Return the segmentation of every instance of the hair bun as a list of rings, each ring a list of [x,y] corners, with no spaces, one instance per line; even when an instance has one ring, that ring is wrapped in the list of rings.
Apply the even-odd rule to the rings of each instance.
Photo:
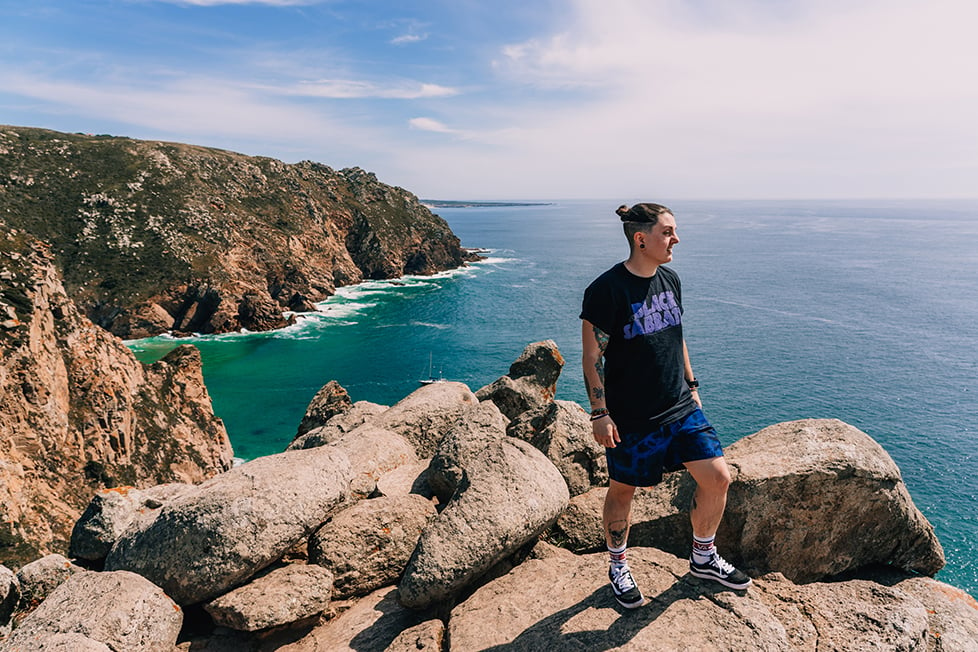
[[[630,208],[626,205],[620,205],[616,210],[616,214],[624,221],[626,221],[630,212]]]

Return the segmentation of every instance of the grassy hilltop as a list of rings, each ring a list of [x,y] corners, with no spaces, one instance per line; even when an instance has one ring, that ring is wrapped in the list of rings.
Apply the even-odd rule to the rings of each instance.
[[[0,126],[0,219],[50,244],[69,294],[93,321],[123,337],[137,337],[165,331],[221,332],[243,328],[262,330],[283,325],[282,309],[303,310],[333,293],[337,287],[369,278],[390,278],[409,273],[427,274],[461,265],[469,257],[444,221],[429,211],[411,192],[379,182],[374,175],[357,168],[334,171],[328,166],[308,161],[290,165],[277,160],[190,145],[55,132],[36,128]]]

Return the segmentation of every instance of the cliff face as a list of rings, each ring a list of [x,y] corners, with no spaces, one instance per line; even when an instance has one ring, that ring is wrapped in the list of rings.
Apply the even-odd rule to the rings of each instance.
[[[0,126],[0,219],[49,243],[69,295],[92,321],[122,337],[135,338],[167,331],[212,333],[246,329],[265,330],[286,325],[282,310],[307,310],[342,286],[370,278],[389,278],[407,274],[429,274],[459,266],[471,258],[443,220],[425,208],[411,192],[380,183],[374,175],[356,168],[337,171],[311,161],[294,164],[195,146]]]
[[[185,345],[151,367],[140,364],[122,342],[85,318],[67,296],[47,246],[17,229],[9,229],[0,222],[0,561],[13,566],[51,550],[66,550],[72,526],[97,489],[125,485],[146,486],[169,482],[198,482],[230,467],[233,454],[222,422],[214,416],[203,381],[199,352]]]

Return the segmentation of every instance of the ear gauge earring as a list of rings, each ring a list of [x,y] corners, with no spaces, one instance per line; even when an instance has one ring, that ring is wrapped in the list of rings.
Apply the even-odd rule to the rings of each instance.
[[[643,243],[638,246],[642,249],[646,248],[645,247],[645,244]]]

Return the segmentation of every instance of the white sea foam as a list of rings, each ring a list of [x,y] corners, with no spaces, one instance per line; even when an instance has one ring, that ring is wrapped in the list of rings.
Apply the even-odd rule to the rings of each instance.
[[[412,326],[418,326],[432,328],[442,330],[451,328],[451,326],[447,324],[435,323],[424,322],[418,321],[411,321],[410,324]]]
[[[486,258],[458,268],[443,271],[430,275],[407,275],[395,279],[369,280],[356,284],[337,288],[334,295],[315,305],[315,311],[299,313],[288,311],[282,312],[285,318],[295,317],[294,323],[282,328],[263,332],[253,332],[246,329],[236,332],[216,334],[205,334],[197,333],[175,336],[171,333],[164,333],[147,339],[124,340],[125,345],[137,351],[151,350],[155,343],[166,342],[233,341],[238,339],[260,337],[280,337],[285,339],[300,340],[314,339],[318,337],[317,331],[326,326],[348,326],[357,324],[359,316],[375,307],[385,298],[395,294],[424,289],[437,288],[442,281],[458,277],[468,277],[477,273],[480,266],[516,262],[514,258]],[[413,325],[442,329],[449,327],[443,324],[412,322]]]

